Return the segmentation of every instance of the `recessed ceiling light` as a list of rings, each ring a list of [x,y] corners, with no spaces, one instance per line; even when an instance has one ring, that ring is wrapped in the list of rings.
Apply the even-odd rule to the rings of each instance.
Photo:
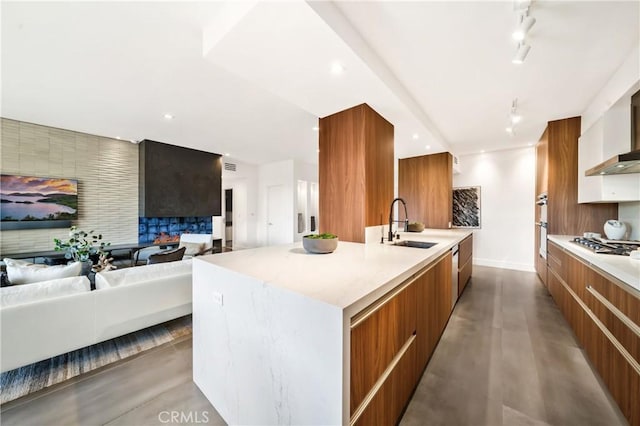
[[[533,143],[528,143],[527,146],[533,146]]]
[[[331,66],[331,73],[335,75],[337,75],[342,74],[345,70],[345,66],[338,62],[334,62]]]
[[[413,137],[414,140],[417,140],[419,137],[420,136],[416,133],[414,133],[412,137]]]
[[[485,150],[481,150],[480,153],[485,153]]]
[[[522,116],[521,115],[513,114],[510,117],[511,121],[513,124],[517,124],[517,123],[521,122],[522,118]]]
[[[223,155],[228,157],[232,155],[229,153],[226,153]]]
[[[317,126],[315,126],[311,129],[314,131],[319,131],[319,127]]]
[[[431,147],[430,145],[426,145],[425,148],[426,149],[428,150],[432,148]]]
[[[171,114],[168,113],[164,114],[164,118],[168,120],[170,120],[174,118],[175,117]]]
[[[507,133],[512,134],[513,132],[513,128],[511,127],[506,127],[505,130]]]

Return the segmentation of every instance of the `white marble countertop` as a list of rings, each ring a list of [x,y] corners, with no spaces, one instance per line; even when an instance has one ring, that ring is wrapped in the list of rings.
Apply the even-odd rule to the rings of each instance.
[[[640,292],[640,260],[633,259],[628,256],[622,256],[602,254],[597,254],[586,248],[571,242],[576,236],[556,235],[549,235],[548,239],[592,265],[618,279],[635,290]]]
[[[350,317],[361,310],[444,253],[471,233],[467,230],[432,230],[428,229],[420,233],[400,233],[401,240],[429,241],[437,243],[434,247],[427,249],[394,246],[389,243],[375,243],[363,244],[340,241],[336,251],[330,254],[309,254],[302,247],[302,243],[264,247],[199,257],[194,261],[204,261],[260,280],[269,285],[289,290],[340,308]]]

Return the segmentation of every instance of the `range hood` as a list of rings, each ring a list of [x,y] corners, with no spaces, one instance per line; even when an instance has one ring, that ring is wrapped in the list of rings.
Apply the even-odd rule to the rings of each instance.
[[[609,175],[620,174],[640,173],[640,90],[631,97],[631,137],[630,152],[617,155],[605,161],[590,169],[586,170],[585,176]]]
[[[607,175],[637,173],[640,173],[640,150],[636,150],[625,154],[620,154],[609,159],[586,171],[585,176]]]

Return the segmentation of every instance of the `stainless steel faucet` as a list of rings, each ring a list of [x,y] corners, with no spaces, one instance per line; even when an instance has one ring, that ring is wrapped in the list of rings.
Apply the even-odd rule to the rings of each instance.
[[[409,224],[407,210],[405,201],[401,198],[395,198],[392,202],[390,207],[389,220],[389,227],[388,240],[393,241],[394,234],[392,230],[392,226],[394,222],[400,223],[404,222],[405,227],[404,231],[408,233],[408,226]],[[394,221],[393,218],[393,208],[396,201],[400,201],[403,204],[405,213],[405,220],[403,221],[398,220]]]

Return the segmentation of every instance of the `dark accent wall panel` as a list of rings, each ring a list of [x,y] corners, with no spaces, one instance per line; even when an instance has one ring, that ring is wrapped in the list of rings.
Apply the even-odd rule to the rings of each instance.
[[[139,146],[139,169],[140,173],[139,186],[139,217],[172,217],[217,216],[221,215],[221,182],[222,162],[221,155],[201,151],[148,140],[143,140]]]

